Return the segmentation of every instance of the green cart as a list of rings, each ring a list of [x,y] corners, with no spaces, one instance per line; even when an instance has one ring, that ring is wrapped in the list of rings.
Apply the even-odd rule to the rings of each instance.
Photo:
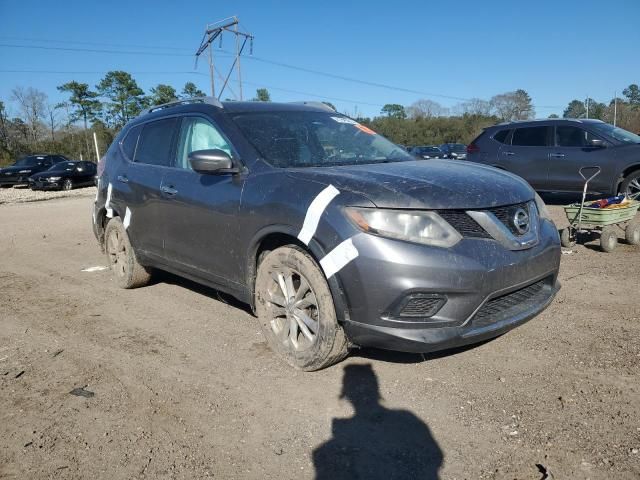
[[[579,172],[585,181],[581,203],[572,204],[564,207],[570,226],[560,232],[562,247],[572,247],[577,243],[579,235],[586,234],[591,235],[600,234],[600,247],[605,252],[611,252],[617,247],[619,230],[624,231],[626,242],[633,245],[640,245],[640,221],[635,218],[640,206],[640,202],[633,198],[627,205],[613,208],[593,208],[585,207],[585,200],[588,183],[600,173],[600,167],[582,167]],[[595,173],[588,179],[583,172],[589,169],[595,169]]]

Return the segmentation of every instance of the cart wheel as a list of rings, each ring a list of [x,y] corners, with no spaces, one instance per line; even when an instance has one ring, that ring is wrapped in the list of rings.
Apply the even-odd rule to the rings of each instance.
[[[609,253],[613,251],[616,247],[618,243],[617,231],[613,228],[605,227],[602,231],[600,239],[600,243],[601,249],[605,252]]]
[[[560,235],[561,245],[566,248],[573,247],[574,243],[571,236],[571,232],[569,228],[565,228],[560,231]]]
[[[634,222],[628,224],[625,231],[625,237],[626,243],[632,245],[636,245],[640,244],[640,222]]]

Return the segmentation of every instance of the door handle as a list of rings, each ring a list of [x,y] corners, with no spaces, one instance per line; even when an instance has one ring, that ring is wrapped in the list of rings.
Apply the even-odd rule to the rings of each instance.
[[[549,157],[554,158],[564,158],[565,156],[565,154],[561,153],[553,153],[549,155],[551,156]]]
[[[118,175],[117,178],[118,181],[123,183],[127,183],[129,182],[128,177],[127,177],[124,175]]]
[[[176,189],[170,186],[166,186],[165,185],[161,186],[161,192],[167,195],[172,196],[176,195],[178,192]]]
[[[502,152],[502,154],[507,156],[511,156],[515,155],[515,153],[510,151],[506,151]]]

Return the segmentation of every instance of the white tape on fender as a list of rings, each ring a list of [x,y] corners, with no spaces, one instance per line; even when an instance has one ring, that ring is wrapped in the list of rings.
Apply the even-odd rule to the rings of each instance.
[[[317,195],[308,208],[302,228],[297,238],[306,245],[310,242],[314,235],[318,226],[322,214],[332,199],[336,197],[341,192],[332,185],[329,185]]]
[[[107,193],[107,197],[105,203],[105,207],[107,214],[108,219],[113,217],[113,211],[111,207],[110,209],[110,204],[112,192],[112,185],[110,182],[108,185]]]
[[[123,222],[123,227],[124,225],[125,230],[129,227],[131,219],[131,211],[127,206]]]
[[[359,255],[357,248],[353,244],[352,239],[350,238],[342,242],[324,257],[320,262],[320,264],[324,272],[327,279],[331,277]]]

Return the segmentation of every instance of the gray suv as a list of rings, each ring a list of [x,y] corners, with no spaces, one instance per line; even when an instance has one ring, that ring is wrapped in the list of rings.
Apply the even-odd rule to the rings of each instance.
[[[608,195],[640,193],[640,136],[598,120],[558,119],[504,123],[488,128],[467,147],[467,160],[497,167],[514,173],[528,181],[536,191],[578,192],[583,190],[584,182],[578,171],[583,167],[598,166],[602,171],[589,185],[590,192]]]
[[[98,193],[93,212],[93,229],[121,288],[141,287],[148,282],[153,269],[166,270],[226,292],[251,305],[271,348],[298,369],[317,370],[343,359],[352,344],[413,352],[425,352],[477,342],[499,335],[539,314],[552,300],[556,292],[560,253],[559,236],[542,202],[527,183],[512,174],[489,167],[442,160],[416,161],[413,157],[372,130],[322,104],[292,104],[260,102],[221,102],[206,98],[157,106],[127,124],[108,150],[99,167]]]

